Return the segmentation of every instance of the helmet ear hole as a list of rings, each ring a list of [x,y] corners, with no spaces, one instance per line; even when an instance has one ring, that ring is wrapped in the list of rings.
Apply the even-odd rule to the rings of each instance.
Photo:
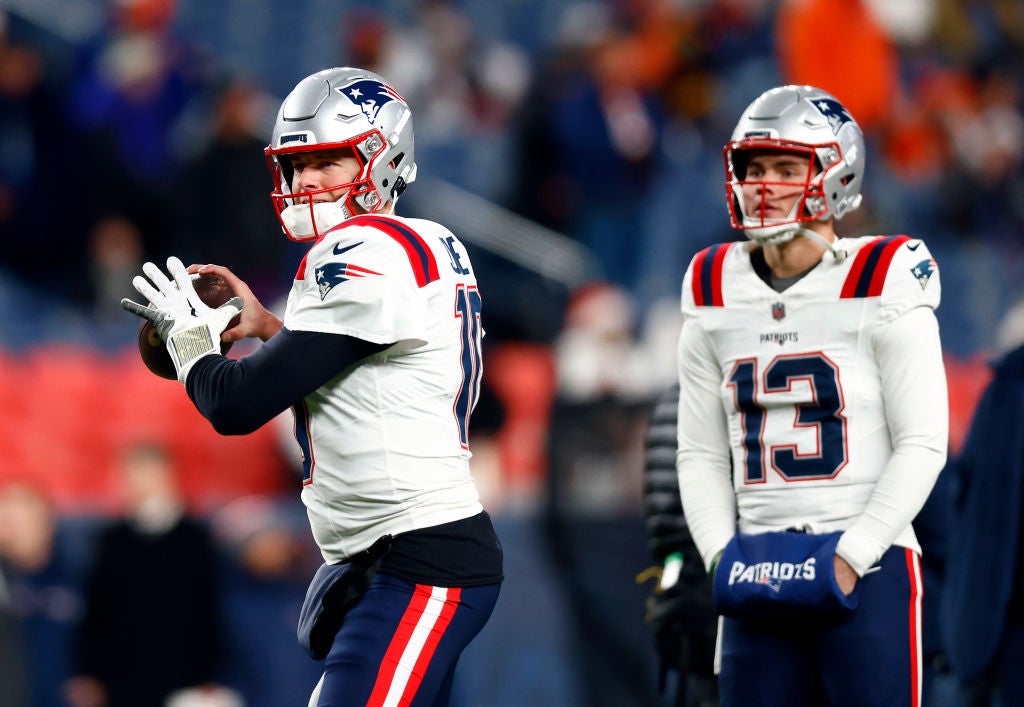
[[[745,181],[747,169],[749,162],[749,155],[747,150],[733,150],[730,154],[730,158],[734,175],[739,181]]]
[[[294,174],[294,169],[289,158],[286,156],[279,156],[278,161],[281,172],[283,185],[284,185],[290,188]]]
[[[395,185],[391,193],[392,199],[396,199],[403,194],[406,189],[407,185],[406,181],[401,177],[397,177]]]

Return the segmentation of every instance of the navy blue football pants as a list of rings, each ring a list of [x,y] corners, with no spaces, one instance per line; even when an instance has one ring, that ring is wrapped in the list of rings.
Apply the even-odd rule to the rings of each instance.
[[[721,707],[745,706],[785,707],[919,707],[922,672],[920,614],[923,593],[919,557],[909,549],[893,546],[883,556],[878,571],[870,572],[858,580],[859,605],[841,619],[787,623],[782,625],[762,624],[725,618],[722,631],[720,686]]]
[[[463,650],[485,625],[497,601],[500,583],[470,588],[449,588],[415,584],[389,575],[378,573],[367,591],[347,614],[325,660],[325,672],[310,701],[310,706],[323,707],[382,706],[441,707],[448,706],[456,663]]]

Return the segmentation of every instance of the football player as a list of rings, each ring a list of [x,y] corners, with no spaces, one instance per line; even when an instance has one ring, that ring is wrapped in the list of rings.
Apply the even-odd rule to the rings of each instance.
[[[682,292],[683,325],[678,350],[680,385],[677,467],[685,516],[713,583],[716,607],[721,615],[719,684],[722,705],[920,705],[920,549],[911,522],[926,500],[945,461],[948,431],[947,389],[935,309],[941,297],[937,266],[923,241],[898,234],[838,238],[833,223],[859,207],[865,168],[864,136],[854,118],[834,96],[813,87],[789,85],[766,91],[745,109],[724,151],[727,199],[732,226],[743,231],[749,240],[711,246],[694,257],[684,277]]]
[[[466,248],[450,231],[437,223],[395,216],[395,202],[416,176],[412,117],[406,101],[379,75],[347,66],[321,71],[300,81],[281,106],[266,154],[275,183],[272,199],[287,237],[311,243],[292,284],[282,322],[262,306],[246,285],[223,266],[184,266],[174,257],[167,261],[170,278],[150,262],[133,282],[151,306],[124,301],[124,308],[155,323],[167,345],[180,379],[197,409],[223,434],[248,434],[290,407],[304,470],[301,496],[325,563],[312,580],[299,621],[299,642],[326,667],[309,705],[447,705],[458,655],[490,618],[503,576],[501,548],[470,473],[469,420],[479,392],[481,369],[481,296]],[[212,272],[225,278],[239,297],[213,311],[201,303],[191,287],[189,272]],[[219,343],[256,336],[266,343],[239,361],[220,356]],[[223,331],[240,310],[240,323]]]

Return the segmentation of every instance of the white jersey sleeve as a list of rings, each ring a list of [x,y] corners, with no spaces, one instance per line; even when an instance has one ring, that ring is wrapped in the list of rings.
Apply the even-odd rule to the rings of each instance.
[[[921,240],[907,239],[894,250],[889,268],[884,274],[884,284],[881,291],[879,321],[880,325],[891,322],[917,307],[925,307],[931,310],[937,309],[941,299],[941,281],[937,265],[925,243]]]
[[[685,516],[694,541],[708,571],[715,556],[736,532],[736,507],[732,481],[728,424],[719,396],[721,377],[711,352],[709,340],[696,318],[685,319],[680,335],[678,350],[680,388],[678,415],[678,446],[676,464]]]
[[[893,451],[862,514],[840,539],[837,551],[860,576],[878,560],[923,507],[946,461],[948,442],[948,393],[937,320],[934,314],[941,298],[941,285],[937,266],[925,244],[919,240],[910,240],[895,251],[881,295],[879,319],[871,338],[879,370],[883,400]]]

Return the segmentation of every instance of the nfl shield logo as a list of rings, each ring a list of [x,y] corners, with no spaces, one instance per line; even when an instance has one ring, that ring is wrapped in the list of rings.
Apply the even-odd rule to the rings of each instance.
[[[775,320],[782,320],[786,315],[784,302],[777,302],[772,304],[772,315]]]

